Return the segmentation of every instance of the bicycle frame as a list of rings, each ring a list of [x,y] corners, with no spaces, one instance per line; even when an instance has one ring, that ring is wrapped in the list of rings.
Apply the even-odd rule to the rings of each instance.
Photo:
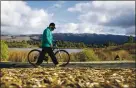
[[[58,52],[59,49],[60,50],[57,45],[57,41],[55,41],[53,45],[53,52],[56,48]]]
[[[61,51],[60,50],[57,45],[57,41],[56,40],[53,46],[53,52],[56,48],[57,50],[56,51]],[[59,53],[60,58],[61,56],[60,52]]]
[[[57,42],[54,42],[53,45],[52,49],[57,59],[59,60],[59,62],[63,62],[61,63],[64,66],[68,64],[70,59],[69,53],[67,51],[63,50],[58,47]],[[40,53],[41,51],[37,49],[34,49],[30,51],[30,52],[28,53],[28,60],[30,64],[35,65],[35,62],[31,61],[31,58],[29,58],[30,55],[31,53],[36,51],[37,53]],[[64,54],[67,54],[67,57],[65,62],[64,61],[62,61],[64,58],[63,58],[63,52]],[[44,57],[44,59],[42,59],[48,63],[48,55]],[[62,60],[61,59],[62,59]],[[64,63],[63,63],[64,62]]]

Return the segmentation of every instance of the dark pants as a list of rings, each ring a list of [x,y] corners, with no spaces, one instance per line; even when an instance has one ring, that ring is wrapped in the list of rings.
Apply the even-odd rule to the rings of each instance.
[[[44,47],[43,49],[42,47],[42,52],[41,52],[37,62],[36,64],[38,65],[42,63],[46,53],[48,53],[48,54],[51,58],[53,62],[55,65],[59,63],[58,62],[53,51],[51,47]]]

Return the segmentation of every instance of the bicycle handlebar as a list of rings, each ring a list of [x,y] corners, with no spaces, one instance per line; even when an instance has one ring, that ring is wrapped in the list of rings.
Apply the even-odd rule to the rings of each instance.
[[[56,45],[58,41],[59,40],[54,40],[53,43],[53,45]]]
[[[53,41],[53,48],[54,50],[57,46],[57,44],[58,40],[54,40],[56,41]]]

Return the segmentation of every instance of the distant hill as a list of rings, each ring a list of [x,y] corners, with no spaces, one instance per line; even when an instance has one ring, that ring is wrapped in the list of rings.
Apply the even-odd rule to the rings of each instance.
[[[62,40],[76,42],[84,42],[86,44],[93,44],[91,43],[100,44],[106,43],[110,41],[114,42],[118,44],[122,44],[128,41],[128,37],[130,36],[116,35],[111,35],[97,34],[91,34],[87,33],[83,34],[79,34],[65,33],[67,34],[60,33],[56,33],[55,35],[54,33],[54,38],[58,40]],[[136,41],[136,36],[135,39]]]
[[[128,41],[128,37],[130,36],[118,35],[113,35],[107,34],[109,35],[101,34],[93,34],[85,33],[81,34],[65,33],[54,33],[53,36],[54,36],[54,40],[60,40],[74,42],[84,42],[86,44],[93,44],[91,43],[96,44],[102,44],[106,43],[110,41],[118,44],[122,44]],[[1,39],[3,40],[12,41],[17,41],[28,40],[39,41],[41,40],[41,36],[43,35],[40,34],[32,34],[28,35],[1,35]],[[136,37],[134,37],[134,38],[136,42]]]

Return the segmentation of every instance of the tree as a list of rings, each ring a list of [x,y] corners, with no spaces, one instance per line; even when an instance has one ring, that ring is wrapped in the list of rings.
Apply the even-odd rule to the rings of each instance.
[[[128,39],[128,43],[133,43],[134,41],[134,40],[133,36],[129,36]]]
[[[108,42],[108,46],[115,46],[116,44],[114,42],[110,41]]]
[[[1,41],[1,52],[0,56],[1,54],[1,59],[2,61],[6,61],[8,58],[8,46],[2,39]]]

